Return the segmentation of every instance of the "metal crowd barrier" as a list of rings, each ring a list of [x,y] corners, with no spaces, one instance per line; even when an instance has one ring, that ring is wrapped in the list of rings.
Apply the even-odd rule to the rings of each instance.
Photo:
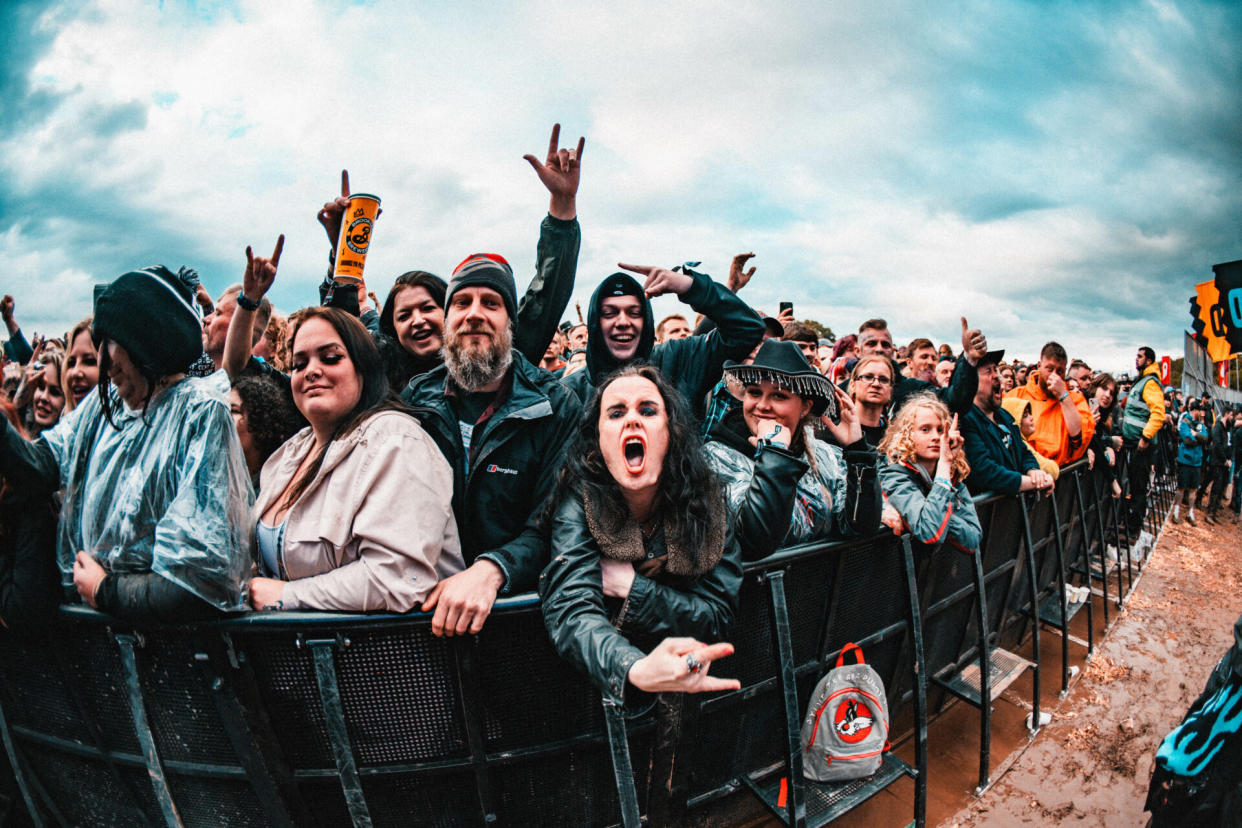
[[[23,639],[0,635],[0,737],[34,825],[86,826],[595,825],[692,822],[699,808],[739,791],[751,791],[788,825],[823,825],[899,777],[913,777],[912,823],[924,824],[927,722],[954,696],[980,707],[980,790],[989,784],[989,702],[1024,669],[1035,669],[1034,726],[1038,728],[1039,664],[1011,654],[1044,627],[1062,637],[1062,688],[1067,688],[1071,607],[1065,604],[1066,583],[1089,586],[1105,611],[1135,585],[1123,505],[1112,498],[1109,474],[1100,460],[1092,470],[1080,463],[1063,470],[1055,497],[977,498],[985,539],[977,556],[946,547],[931,553],[889,533],[848,543],[802,545],[747,566],[733,636],[736,653],[715,671],[741,680],[742,690],[620,709],[603,706],[598,691],[553,651],[534,595],[501,600],[481,635],[441,640],[431,635],[429,616],[256,613],[193,627],[137,628],[80,606],[65,606],[46,635]],[[897,741],[914,739],[914,765],[890,756],[874,779],[835,787],[803,780],[797,732],[813,686],[848,642],[858,642],[885,682]],[[1172,505],[1168,467],[1158,461],[1145,524],[1156,535]],[[667,750],[668,709],[674,710],[674,751]]]

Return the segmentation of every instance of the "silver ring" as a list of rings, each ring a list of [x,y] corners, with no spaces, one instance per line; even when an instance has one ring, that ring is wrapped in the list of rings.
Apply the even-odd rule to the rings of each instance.
[[[697,674],[702,668],[702,663],[692,654],[687,654],[685,657],[686,664],[688,669],[691,674]]]

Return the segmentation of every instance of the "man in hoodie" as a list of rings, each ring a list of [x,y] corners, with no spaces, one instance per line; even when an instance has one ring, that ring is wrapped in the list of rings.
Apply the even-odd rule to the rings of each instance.
[[[668,381],[678,389],[701,421],[707,394],[720,378],[724,360],[743,360],[761,340],[766,329],[762,318],[728,289],[684,265],[669,271],[665,268],[619,264],[621,268],[646,277],[643,285],[627,273],[617,272],[604,279],[592,295],[588,315],[587,367],[562,380],[585,404],[600,379],[635,360],[645,360],[659,369]],[[649,298],[673,292],[697,313],[702,313],[716,324],[716,329],[704,335],[696,335],[655,345],[655,325]]]

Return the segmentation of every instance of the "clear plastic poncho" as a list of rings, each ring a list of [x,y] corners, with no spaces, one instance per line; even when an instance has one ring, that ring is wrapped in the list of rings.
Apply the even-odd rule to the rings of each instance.
[[[155,572],[222,610],[243,609],[244,584],[250,568],[248,518],[254,495],[228,404],[211,381],[188,377],[153,397],[145,414],[128,409],[111,387],[114,428],[104,417],[97,391],[43,436],[57,460],[65,492],[58,537],[58,561],[66,587],[72,584],[72,562],[79,549],[90,553],[112,574]]]

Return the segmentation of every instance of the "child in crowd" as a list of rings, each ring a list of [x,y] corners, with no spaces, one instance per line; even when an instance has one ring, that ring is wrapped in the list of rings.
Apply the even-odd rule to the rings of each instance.
[[[909,399],[898,412],[878,450],[889,460],[881,466],[880,479],[885,496],[915,538],[932,549],[938,549],[946,541],[964,551],[974,552],[979,549],[982,535],[979,519],[964,481],[969,474],[955,415],[951,419],[949,409],[931,393],[920,392]]]

